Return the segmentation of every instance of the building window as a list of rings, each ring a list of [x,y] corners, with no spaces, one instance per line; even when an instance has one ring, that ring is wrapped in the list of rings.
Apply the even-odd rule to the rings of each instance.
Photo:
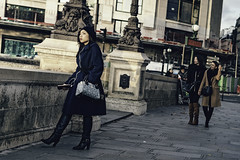
[[[166,27],[165,34],[165,40],[168,41],[181,42],[179,43],[185,44],[185,36],[190,37],[192,37],[192,33],[190,32],[189,32],[178,30],[167,28]]]
[[[69,2],[69,0],[58,0],[59,3],[64,3]]]
[[[178,21],[185,23],[192,24],[198,24],[199,14],[200,4],[200,0],[168,0],[167,15],[167,19]]]
[[[23,41],[12,39],[4,38],[3,41],[3,52],[4,54],[8,54],[12,56],[21,57],[23,57],[34,58],[35,54],[33,45],[39,44],[37,43],[27,41]]]
[[[118,20],[114,20],[114,31],[115,33],[119,33],[119,34],[123,35],[123,31],[126,25],[128,25],[128,21]],[[142,24],[140,23],[139,23],[138,26],[140,29]]]
[[[29,7],[15,5],[7,4],[6,7],[5,17],[13,18],[14,19],[18,19],[27,20],[26,23],[43,22],[44,22],[45,10],[43,9],[41,9]]]
[[[116,11],[126,12],[130,13],[130,10],[132,1],[130,0],[116,0]],[[138,7],[139,5],[138,10],[138,14],[142,14],[142,10],[143,0],[139,0],[138,3]]]
[[[128,23],[127,21],[117,20],[113,21],[115,22],[114,25],[114,32],[117,33],[121,34],[122,36],[124,28]]]

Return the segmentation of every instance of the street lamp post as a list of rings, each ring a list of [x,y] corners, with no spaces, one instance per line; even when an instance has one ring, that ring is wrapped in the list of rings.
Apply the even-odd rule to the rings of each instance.
[[[166,49],[168,50],[164,49],[163,51],[162,64],[162,76],[164,72],[164,65],[166,57],[166,52],[168,52],[168,53],[172,51],[172,49],[170,48]]]
[[[199,26],[195,24],[193,26],[192,24],[193,35],[192,37],[195,41],[197,39],[197,35],[199,30]],[[191,54],[190,63],[191,65],[193,61],[194,51],[194,47],[191,47]]]
[[[238,47],[236,47],[236,58],[235,71],[235,78],[237,78],[237,74],[238,66]]]

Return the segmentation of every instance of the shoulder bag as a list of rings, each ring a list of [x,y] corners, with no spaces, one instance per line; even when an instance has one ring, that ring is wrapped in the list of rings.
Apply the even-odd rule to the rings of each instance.
[[[204,88],[203,86],[202,92],[201,92],[203,96],[211,96],[212,92],[212,86],[205,86]]]
[[[93,84],[87,81],[87,79],[88,75],[86,76],[85,76],[84,80],[79,82],[77,85],[75,96],[79,97],[84,96],[85,96],[95,99],[100,99],[101,95],[100,97],[100,92],[99,88],[97,84]]]

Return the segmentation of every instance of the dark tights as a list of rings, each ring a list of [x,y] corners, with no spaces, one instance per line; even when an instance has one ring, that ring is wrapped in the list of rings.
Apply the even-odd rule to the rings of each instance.
[[[82,138],[88,138],[89,139],[90,138],[90,134],[92,129],[92,116],[83,116],[83,129]]]
[[[207,124],[210,120],[214,110],[214,108],[210,106],[209,107],[205,106],[203,106],[203,108],[204,114],[206,118],[206,120]]]
[[[205,127],[206,125],[208,128],[208,124],[210,120],[214,110],[214,107],[211,107],[211,95],[209,98],[209,107],[205,106],[203,106],[203,107],[204,114],[206,118]]]

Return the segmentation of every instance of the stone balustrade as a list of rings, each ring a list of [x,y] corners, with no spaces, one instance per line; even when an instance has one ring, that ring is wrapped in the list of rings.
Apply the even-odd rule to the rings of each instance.
[[[50,136],[53,131],[60,116],[67,91],[58,90],[56,86],[63,83],[71,75],[65,73],[48,71],[16,69],[12,69],[0,67],[0,151],[3,150],[30,143],[40,141],[42,138]],[[82,132],[82,117],[75,115],[65,131],[65,133],[71,131],[78,132]],[[93,131],[99,129],[101,124],[100,118],[97,116],[93,118]]]
[[[152,73],[146,72],[145,77],[145,83],[144,98],[147,103],[147,109],[155,108],[157,107],[175,105],[177,102],[177,78],[166,77],[156,73]]]

